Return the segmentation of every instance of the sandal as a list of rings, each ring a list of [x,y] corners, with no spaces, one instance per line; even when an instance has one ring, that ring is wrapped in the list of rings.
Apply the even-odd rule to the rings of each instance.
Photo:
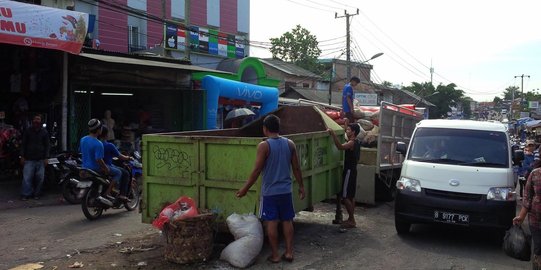
[[[283,254],[281,258],[283,260],[291,263],[291,261],[292,263],[294,259],[293,256],[289,257],[285,255],[287,254]]]
[[[341,228],[356,228],[356,223],[351,221],[345,221],[341,224]]]

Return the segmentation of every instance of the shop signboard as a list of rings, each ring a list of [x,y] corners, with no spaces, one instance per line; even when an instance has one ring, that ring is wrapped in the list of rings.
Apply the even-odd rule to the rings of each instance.
[[[190,42],[192,51],[232,58],[244,58],[245,50],[245,37],[240,35],[233,35],[221,32],[217,30],[194,26],[190,26]],[[165,35],[165,49],[172,50],[184,50],[186,41],[186,33],[182,26],[180,26],[173,24],[166,24],[164,29]]]
[[[377,94],[358,93],[355,93],[355,98],[359,103],[361,105],[377,105]]]
[[[539,108],[539,102],[537,101],[529,101],[529,108],[531,109],[535,109]]]
[[[79,54],[88,31],[88,27],[89,15],[84,13],[29,4],[12,1],[0,0],[0,43],[4,43],[65,51],[74,54]]]

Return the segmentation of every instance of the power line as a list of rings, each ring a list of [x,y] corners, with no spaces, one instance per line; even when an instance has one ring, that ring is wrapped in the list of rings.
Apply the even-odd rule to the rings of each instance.
[[[286,0],[290,2],[301,6],[310,8],[326,12],[331,12],[331,13],[333,12],[326,9],[323,9],[321,8],[308,5],[296,2],[297,1],[290,0]]]

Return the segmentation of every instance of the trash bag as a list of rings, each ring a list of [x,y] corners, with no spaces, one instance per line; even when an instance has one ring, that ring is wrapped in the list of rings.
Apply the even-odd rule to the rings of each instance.
[[[220,259],[228,262],[233,266],[240,268],[244,268],[247,267],[253,263],[263,247],[263,228],[258,218],[254,214],[240,215],[234,213],[227,218],[226,220],[229,230],[233,235],[236,240],[228,245],[221,253]]]
[[[171,220],[180,220],[199,215],[198,212],[195,201],[191,198],[186,196],[182,196],[174,203],[169,205],[162,210],[159,215],[152,223],[153,226],[161,230],[163,229],[163,225]]]
[[[513,225],[510,229],[506,231],[504,238],[503,247],[504,251],[508,256],[524,261],[529,261],[531,257],[531,236],[524,231],[521,226],[517,225]]]

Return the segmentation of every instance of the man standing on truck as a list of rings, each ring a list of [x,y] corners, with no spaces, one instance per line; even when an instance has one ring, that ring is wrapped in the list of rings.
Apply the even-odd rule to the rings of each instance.
[[[352,123],[354,122],[353,112],[354,112],[353,102],[354,94],[353,89],[356,85],[360,83],[360,78],[354,76],[350,78],[350,82],[345,85],[343,89],[342,96],[342,110],[345,114],[346,118]]]
[[[272,253],[267,259],[270,263],[278,263],[282,260],[293,262],[293,240],[294,230],[292,221],[295,215],[292,198],[292,190],[291,167],[299,186],[299,196],[301,200],[305,197],[303,181],[295,145],[292,141],[286,138],[279,136],[280,120],[276,115],[267,115],[263,121],[263,132],[267,139],[258,145],[255,166],[248,180],[245,184],[235,195],[239,198],[245,196],[250,187],[256,182],[261,172],[263,172],[263,177],[261,191],[262,194],[260,212],[260,218],[265,222],[268,237]],[[278,250],[278,224],[281,220],[285,240],[286,252],[280,257]]]
[[[357,172],[357,166],[360,156],[360,149],[361,143],[357,136],[360,132],[360,127],[357,123],[350,124],[346,118],[346,124],[345,122],[347,141],[342,144],[332,129],[326,129],[332,137],[337,148],[345,151],[344,167],[342,177],[342,188],[338,196],[337,205],[337,211],[339,211],[340,198],[348,213],[348,220],[342,223],[343,228],[356,228],[356,223],[354,215]]]

